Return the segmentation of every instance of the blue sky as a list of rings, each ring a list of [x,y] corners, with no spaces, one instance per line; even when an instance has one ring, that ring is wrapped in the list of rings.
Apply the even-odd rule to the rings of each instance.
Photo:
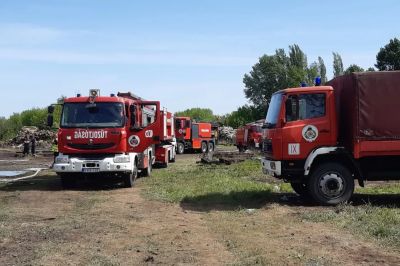
[[[298,43],[308,57],[309,64],[322,55],[328,70],[328,77],[332,77],[332,50],[341,53],[345,66],[354,63],[366,68],[374,65],[376,53],[392,38],[399,37],[400,1],[316,1],[234,1],[117,1],[95,0],[11,1],[1,0],[0,5],[0,116],[8,116],[32,107],[45,107],[61,95],[72,96],[78,92],[85,94],[92,88],[98,88],[105,94],[121,91],[131,91],[149,100],[158,100],[171,111],[177,111],[192,107],[209,107],[217,114],[227,113],[246,103],[243,91],[243,77],[263,54],[272,54],[278,48],[286,48],[291,44]]]

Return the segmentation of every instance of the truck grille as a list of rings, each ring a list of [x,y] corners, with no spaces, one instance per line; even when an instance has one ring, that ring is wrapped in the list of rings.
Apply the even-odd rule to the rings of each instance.
[[[68,146],[75,149],[88,150],[97,150],[110,148],[114,146],[116,144],[112,143],[108,143],[90,144],[75,144],[69,143]]]
[[[272,140],[270,139],[266,139],[268,140],[264,140],[263,143],[263,148],[262,146],[263,152],[268,153],[272,153],[273,149],[272,144]]]

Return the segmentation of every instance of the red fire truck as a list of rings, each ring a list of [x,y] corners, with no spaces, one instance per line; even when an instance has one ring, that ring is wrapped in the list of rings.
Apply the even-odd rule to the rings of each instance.
[[[213,136],[211,123],[199,122],[194,122],[188,117],[175,117],[175,132],[177,143],[177,154],[183,154],[185,150],[191,149],[194,150],[200,150],[204,153],[208,151],[213,151],[215,147],[215,140]]]
[[[242,152],[248,149],[248,148],[259,149],[262,143],[262,131],[263,121],[258,121],[250,123],[249,123],[244,126],[237,129],[236,132],[236,145],[240,152]]]
[[[165,110],[161,110],[159,101],[148,101],[129,93],[120,93],[116,95],[100,96],[100,90],[91,90],[89,97],[84,97],[79,94],[75,97],[65,99],[63,104],[60,125],[58,132],[58,148],[59,154],[55,159],[53,170],[61,177],[62,185],[67,188],[73,186],[79,178],[84,178],[89,175],[99,175],[121,178],[126,187],[131,187],[139,173],[149,177],[151,173],[153,164],[158,163],[167,166],[170,161],[175,161],[175,152],[174,119],[173,115]],[[49,106],[48,126],[52,126],[54,106]]]
[[[335,78],[325,86],[286,89],[275,93],[272,97],[264,126],[263,147],[265,158],[261,161],[264,172],[290,182],[294,190],[300,195],[309,196],[320,204],[334,205],[349,200],[353,193],[355,178],[362,187],[366,180],[379,180],[400,179],[400,118],[398,109],[400,96],[400,71],[376,72],[355,73]]]

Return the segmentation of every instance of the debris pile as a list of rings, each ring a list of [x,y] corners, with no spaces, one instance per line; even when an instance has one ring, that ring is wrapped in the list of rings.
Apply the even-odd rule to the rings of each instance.
[[[241,153],[237,151],[217,151],[213,152],[210,152],[202,154],[201,157],[200,163],[211,164],[222,164],[220,163],[231,165],[229,164],[241,162],[254,157],[254,155],[252,152],[248,151]]]
[[[219,139],[220,141],[224,141],[228,144],[234,144],[235,142],[236,130],[231,127],[225,126],[223,126],[219,128]]]
[[[31,126],[24,126],[17,134],[16,136],[7,143],[11,146],[17,146],[22,145],[26,136],[31,137],[29,136],[34,136],[36,140],[36,143],[37,147],[48,148],[50,147],[53,141],[56,137],[56,132],[49,130],[41,129],[40,131],[37,127]]]

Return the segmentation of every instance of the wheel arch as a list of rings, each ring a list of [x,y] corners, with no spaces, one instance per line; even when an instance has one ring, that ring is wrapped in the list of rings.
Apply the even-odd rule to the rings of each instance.
[[[338,163],[346,167],[354,175],[354,179],[361,179],[363,175],[361,170],[359,166],[352,156],[347,152],[347,150],[342,147],[323,147],[315,149],[313,152],[312,151],[306,160],[304,167],[304,176],[308,176],[320,165],[324,163],[333,162]]]

